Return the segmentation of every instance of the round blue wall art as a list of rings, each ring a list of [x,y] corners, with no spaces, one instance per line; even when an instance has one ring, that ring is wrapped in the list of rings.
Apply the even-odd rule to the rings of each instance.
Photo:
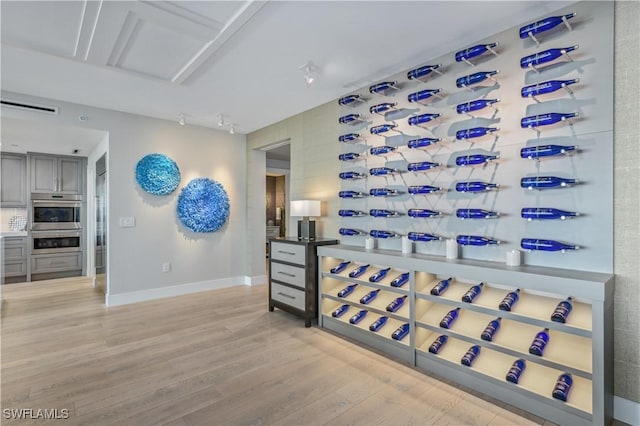
[[[179,169],[176,163],[166,155],[154,153],[145,156],[136,164],[136,180],[140,186],[144,191],[153,195],[167,195],[176,190],[180,182],[181,177]]]
[[[229,216],[230,210],[229,198],[224,188],[220,183],[208,178],[196,178],[191,181],[182,189],[177,201],[177,214],[180,220],[185,227],[194,232],[204,233],[218,231],[227,221]]]

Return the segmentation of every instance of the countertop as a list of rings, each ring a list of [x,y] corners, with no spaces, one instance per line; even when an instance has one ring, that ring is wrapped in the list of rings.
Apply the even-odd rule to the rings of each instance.
[[[7,237],[26,237],[27,235],[27,231],[7,231],[5,232],[0,232],[0,238]]]

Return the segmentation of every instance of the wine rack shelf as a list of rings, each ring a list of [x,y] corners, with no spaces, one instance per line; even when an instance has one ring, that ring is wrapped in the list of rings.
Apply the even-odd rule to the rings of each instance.
[[[394,358],[485,393],[559,424],[605,424],[611,419],[613,406],[612,359],[612,308],[614,281],[613,275],[535,266],[511,267],[498,263],[462,259],[451,260],[425,254],[401,254],[395,251],[378,249],[368,250],[357,246],[337,245],[318,248],[319,264],[319,299],[321,304],[319,326],[369,346]],[[566,402],[552,398],[552,392],[558,378],[563,373],[571,374],[573,383]],[[564,323],[552,321],[551,316],[558,303],[571,296],[572,309]],[[541,356],[530,354],[529,349],[537,333],[547,328],[548,341]],[[508,382],[505,377],[513,363],[521,358],[526,365],[517,384]],[[520,289],[518,300],[509,311],[500,310],[499,306],[506,293]],[[480,336],[488,323],[501,317],[500,327],[489,342]],[[461,365],[461,357],[474,345],[480,346],[480,352],[470,366]],[[484,282],[482,290],[472,303],[463,302],[462,297],[470,287]],[[408,296],[401,308],[393,313],[386,311],[386,307],[394,298]],[[446,329],[439,325],[444,316],[459,307],[457,318]],[[371,275],[386,267],[392,268],[385,278],[376,284],[368,281]],[[401,287],[391,287],[390,282],[399,274],[409,272],[409,281]],[[429,352],[429,346],[441,335],[447,336],[447,341],[436,354]],[[377,332],[370,331],[368,326],[381,316],[388,316],[388,322]],[[403,324],[409,324],[409,334],[399,341],[390,335]],[[450,285],[439,295],[432,295],[431,290],[437,283],[450,277]],[[380,290],[377,297],[368,304],[362,304],[359,299],[372,290]],[[367,316],[357,324],[348,323],[350,318],[362,309],[368,310]],[[372,265],[358,278],[348,277],[351,271],[364,264]],[[338,274],[328,271],[343,261],[351,261],[350,265]],[[351,284],[358,284],[347,297],[338,297],[338,292]],[[345,303],[350,308],[336,319],[332,313]]]

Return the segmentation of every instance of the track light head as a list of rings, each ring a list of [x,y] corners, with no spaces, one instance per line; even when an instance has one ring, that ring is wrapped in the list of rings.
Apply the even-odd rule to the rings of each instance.
[[[222,113],[218,113],[217,115],[218,121],[218,125],[219,127],[223,127],[225,123],[224,119],[224,115]]]
[[[313,61],[310,60],[299,68],[304,72],[304,78],[307,85],[311,85],[315,80],[316,75],[318,68],[313,62]]]
[[[178,123],[182,126],[184,126],[186,123],[186,121],[184,113],[180,113],[178,118]]]

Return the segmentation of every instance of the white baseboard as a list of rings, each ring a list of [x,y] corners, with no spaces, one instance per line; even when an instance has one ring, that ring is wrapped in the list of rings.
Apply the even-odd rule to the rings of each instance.
[[[189,294],[198,292],[211,290],[243,285],[254,285],[252,277],[243,276],[226,278],[190,283],[179,285],[151,289],[118,294],[109,294],[105,295],[105,302],[107,306],[116,306],[152,300]],[[247,284],[248,280],[252,284]]]
[[[245,285],[254,286],[267,284],[268,280],[268,279],[267,275],[261,275],[259,276],[246,276],[245,279]]]
[[[619,421],[626,423],[630,425],[640,425],[640,403],[629,400],[616,396],[614,396],[614,418]]]

